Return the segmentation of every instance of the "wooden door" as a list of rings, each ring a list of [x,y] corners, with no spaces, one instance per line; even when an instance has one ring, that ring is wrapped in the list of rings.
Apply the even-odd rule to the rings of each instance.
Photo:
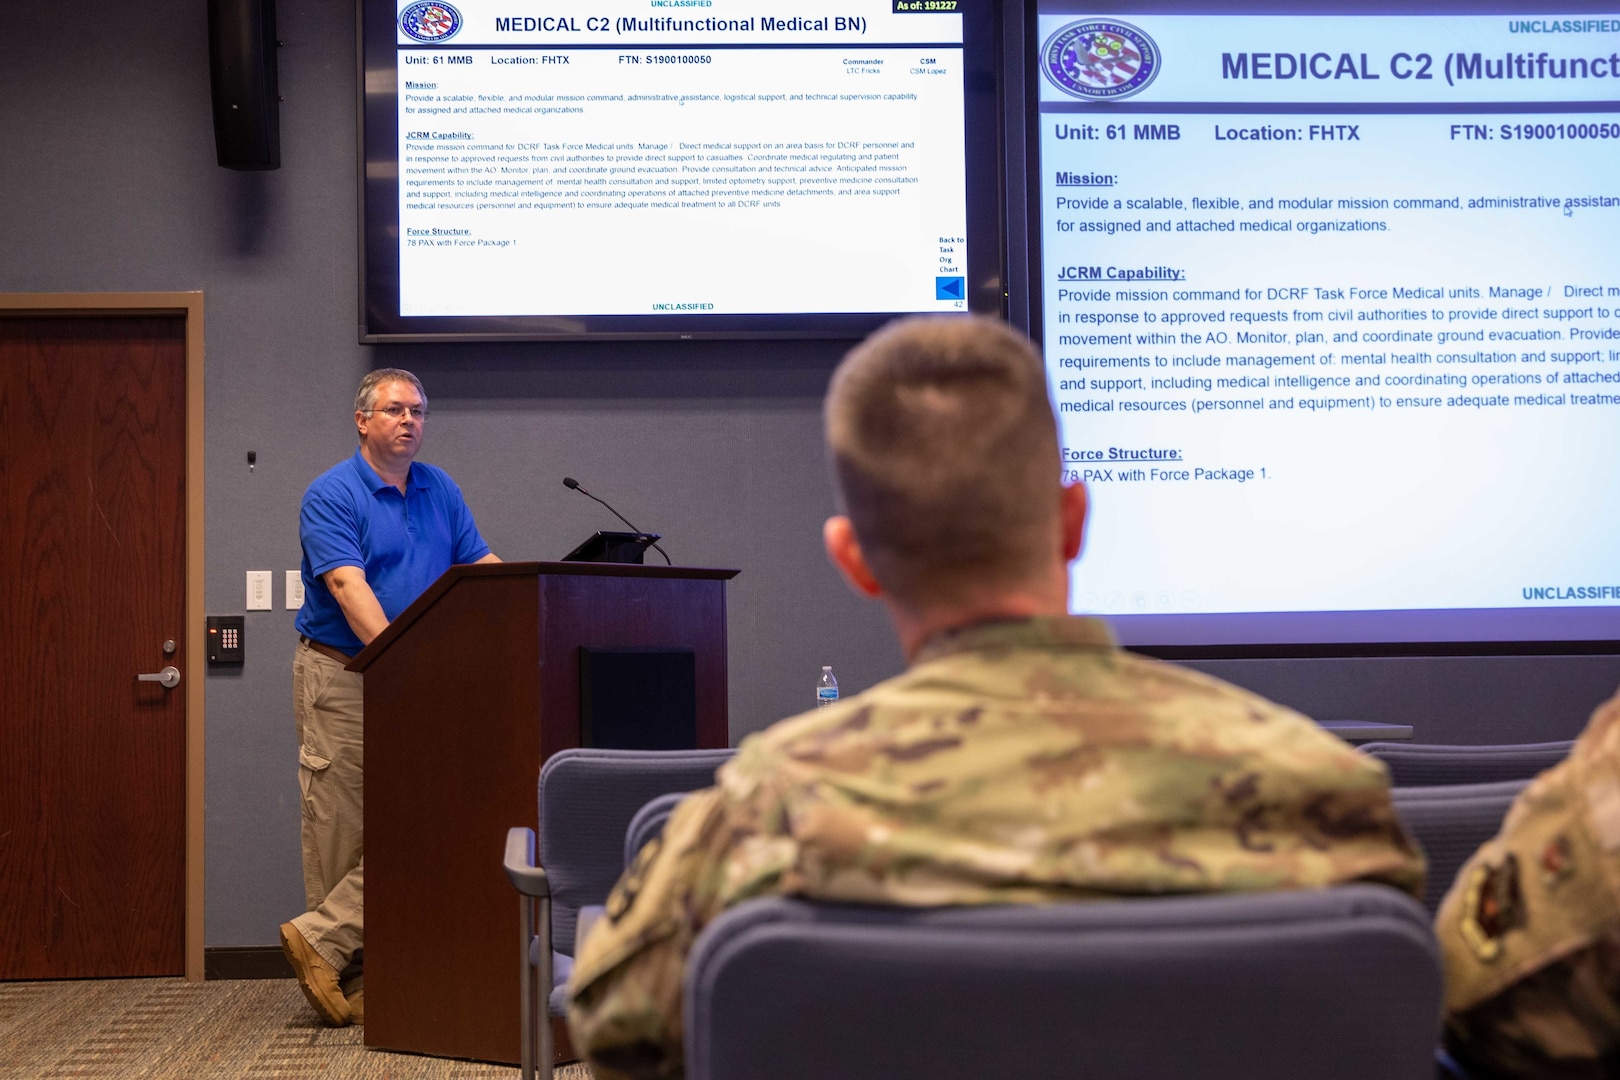
[[[184,618],[186,551],[186,323],[172,316],[0,316],[0,771],[0,979],[180,975],[186,970],[186,694],[135,678],[173,664],[186,680],[202,677],[202,659],[188,655]]]

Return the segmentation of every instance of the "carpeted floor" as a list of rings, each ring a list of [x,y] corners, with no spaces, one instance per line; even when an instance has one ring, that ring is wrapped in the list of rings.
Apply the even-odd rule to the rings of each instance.
[[[159,1078],[354,1078],[358,1080],[516,1080],[517,1068],[365,1049],[362,1028],[329,1029],[320,1025],[293,980],[226,980],[191,984],[177,978],[0,983],[0,1079],[52,1080],[71,1077],[152,1080]],[[558,1080],[591,1080],[587,1068],[577,1065],[557,1069]]]

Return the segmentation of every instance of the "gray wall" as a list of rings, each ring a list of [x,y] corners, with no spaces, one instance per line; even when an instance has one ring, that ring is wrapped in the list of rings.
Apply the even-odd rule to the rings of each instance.
[[[302,908],[288,667],[295,633],[283,602],[282,571],[298,566],[297,502],[309,479],[353,448],[349,403],[360,374],[377,365],[409,366],[425,378],[435,411],[423,457],[449,468],[465,489],[488,541],[506,558],[554,558],[591,530],[614,524],[598,506],[561,488],[559,477],[574,474],[646,527],[663,531],[678,562],[742,568],[730,594],[732,739],[806,706],[820,664],[833,663],[847,691],[862,689],[900,667],[882,615],[848,595],[820,555],[819,523],[830,510],[818,423],[819,397],[842,346],[833,343],[364,347],[357,344],[353,8],[348,3],[280,2],[283,169],[271,174],[234,174],[213,164],[203,3],[157,0],[138,13],[105,0],[69,5],[27,5],[11,13],[0,69],[7,128],[0,175],[0,292],[204,289],[207,307],[207,609],[218,614],[242,611],[245,569],[275,570],[276,611],[248,614],[246,663],[240,673],[207,675],[207,945],[269,945],[278,923]],[[1620,679],[1620,663],[1609,657],[1502,660],[1250,661],[1200,665],[1324,717],[1411,721],[1425,738],[1482,742],[1567,737]]]
[[[901,660],[878,611],[848,594],[819,553],[819,522],[831,511],[819,431],[819,400],[842,344],[368,347],[357,344],[354,25],[350,4],[281,2],[282,170],[238,175],[213,164],[204,4],[164,0],[131,19],[126,8],[98,0],[65,10],[46,4],[28,9],[0,57],[0,95],[10,120],[0,168],[0,291],[204,290],[206,294],[207,604],[210,613],[242,612],[245,569],[273,569],[276,611],[247,614],[247,661],[240,673],[207,675],[207,945],[273,944],[277,923],[302,909],[289,666],[295,635],[283,591],[283,571],[298,567],[297,503],[311,477],[353,451],[351,400],[360,375],[376,365],[405,365],[424,377],[434,410],[423,457],[449,469],[463,486],[487,539],[504,558],[555,558],[594,529],[618,525],[605,510],[559,483],[572,474],[643,526],[661,531],[678,562],[742,568],[730,591],[731,716],[736,736],[809,706],[822,663],[855,690],[896,671]]]

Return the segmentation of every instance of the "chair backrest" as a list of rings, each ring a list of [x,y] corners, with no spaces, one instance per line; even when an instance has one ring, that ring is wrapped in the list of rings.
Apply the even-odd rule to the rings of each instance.
[[[1391,742],[1369,742],[1360,747],[1361,751],[1382,761],[1388,766],[1393,782],[1397,787],[1450,784],[1470,784],[1529,779],[1562,761],[1573,746],[1573,740],[1528,744],[1456,746]]]
[[[603,902],[624,869],[623,849],[627,826],[638,810],[655,796],[673,791],[686,791],[713,785],[715,769],[732,755],[733,750],[645,751],[570,748],[552,755],[542,768],[539,780],[538,862],[546,869],[552,897],[552,938],[554,950],[572,956],[578,908]]]
[[[836,1076],[843,1080],[981,1080],[985,1077],[1196,1077],[1200,1080],[1431,1080],[1441,997],[1438,952],[1425,912],[1413,899],[1383,886],[1354,885],[1291,893],[1136,899],[977,908],[907,909],[824,904],[783,897],[751,901],[721,915],[697,940],[686,974],[686,1059],[688,1080],[806,1080]]]
[[[1506,813],[1529,779],[1477,784],[1449,784],[1393,788],[1393,802],[1397,812],[1423,848],[1429,862],[1424,905],[1433,914],[1464,863],[1485,842],[1497,834]]]
[[[648,842],[661,834],[675,808],[684,797],[687,792],[673,792],[653,798],[635,814],[626,830],[623,853],[624,863],[626,867]]]

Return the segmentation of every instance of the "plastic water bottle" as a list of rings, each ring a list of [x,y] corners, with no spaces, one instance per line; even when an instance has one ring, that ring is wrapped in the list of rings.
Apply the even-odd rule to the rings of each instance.
[[[839,687],[831,667],[824,665],[821,669],[821,674],[816,686],[816,697],[817,707],[822,708],[835,705],[839,698]]]

